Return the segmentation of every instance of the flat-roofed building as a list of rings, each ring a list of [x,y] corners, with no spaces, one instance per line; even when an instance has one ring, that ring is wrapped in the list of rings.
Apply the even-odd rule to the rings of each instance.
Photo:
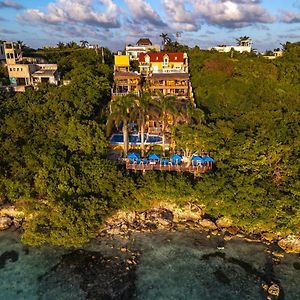
[[[130,45],[126,46],[125,51],[126,51],[126,55],[128,55],[131,61],[134,60],[138,60],[140,55],[140,54],[149,52],[150,51],[156,52],[160,52],[160,45],[152,43],[149,38],[141,38],[134,46]]]
[[[3,64],[15,64],[20,61],[22,60],[22,54],[21,45],[17,43],[13,42],[9,42],[3,41],[5,42],[0,43],[0,62]]]
[[[139,95],[141,91],[141,78],[140,74],[131,71],[130,64],[129,56],[125,55],[115,55],[114,60],[115,63],[114,68],[114,82],[112,90],[112,99],[119,95],[126,95],[130,93]]]
[[[249,52],[249,54],[252,50],[252,45],[253,43],[251,39],[247,37],[242,37],[238,39],[237,38],[238,44],[239,45],[219,45],[215,47],[210,48],[207,50],[215,50],[222,53],[227,53],[233,50],[241,53],[245,52]]]
[[[115,55],[114,58],[114,71],[125,72],[129,72],[130,68],[130,63],[129,56],[127,55]]]
[[[32,74],[33,85],[35,85],[35,86],[41,83],[46,83],[58,85],[59,75],[57,69],[57,65],[53,64],[44,64],[42,65],[36,65],[41,68]]]
[[[57,64],[14,64],[12,65],[7,65],[8,72],[12,88],[16,91],[25,91],[26,88],[32,86],[36,86],[40,83],[58,84],[59,76],[57,69]]]
[[[188,99],[191,95],[191,91],[189,75],[188,73],[153,73],[152,75],[146,78],[147,84],[148,85],[152,95],[156,95],[158,90],[164,95],[175,96],[181,99]]]
[[[132,72],[122,72],[116,71],[114,77],[114,83],[112,92],[113,98],[116,96],[120,95],[124,95],[132,93],[138,95],[140,94],[141,90],[141,78],[139,74]]]
[[[40,58],[23,57],[22,54],[21,47],[18,43],[10,42],[4,42],[0,44],[0,58],[7,68],[10,81],[10,85],[15,91],[19,92],[25,91],[29,87],[36,87],[40,83],[46,83],[58,85],[59,81],[59,74],[57,68],[57,64],[47,64],[44,59]]]

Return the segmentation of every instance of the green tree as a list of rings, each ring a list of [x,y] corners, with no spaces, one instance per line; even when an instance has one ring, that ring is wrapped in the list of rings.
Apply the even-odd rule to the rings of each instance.
[[[137,123],[139,128],[139,132],[141,136],[141,149],[142,157],[144,157],[145,153],[145,145],[144,138],[145,130],[146,116],[148,115],[152,115],[153,111],[152,106],[151,107],[152,100],[151,96],[149,92],[146,91],[141,93],[141,95],[136,97],[135,100],[135,105],[134,109],[135,119],[137,119]]]
[[[123,140],[124,146],[124,155],[127,156],[128,152],[129,145],[128,134],[128,124],[132,119],[132,115],[135,103],[135,95],[128,94],[128,95],[117,96],[116,99],[111,101],[110,106],[110,114],[108,118],[108,125],[107,125],[109,134],[111,131],[112,125],[114,124],[118,127],[121,121],[122,123]]]
[[[158,109],[159,113],[158,115],[160,120],[162,124],[162,140],[163,154],[165,154],[166,134],[169,129],[170,125],[174,122],[175,117],[178,113],[177,106],[176,97],[174,96],[167,96],[160,92],[157,92],[158,98],[154,99],[154,106]]]

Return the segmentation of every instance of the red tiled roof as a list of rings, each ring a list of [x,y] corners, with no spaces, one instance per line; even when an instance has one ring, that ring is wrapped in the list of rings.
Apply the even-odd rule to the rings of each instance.
[[[168,55],[170,63],[171,62],[184,62],[184,53],[171,53],[161,52],[157,53],[153,52],[150,52],[146,53],[141,53],[139,57],[139,61],[141,62],[145,62],[145,57],[147,54],[150,58],[150,62],[163,62],[163,59],[165,55]]]

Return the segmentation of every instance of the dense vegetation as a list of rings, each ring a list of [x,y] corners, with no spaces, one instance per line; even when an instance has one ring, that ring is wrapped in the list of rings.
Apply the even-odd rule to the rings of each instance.
[[[0,147],[0,188],[3,201],[13,202],[25,208],[31,216],[26,223],[23,241],[37,245],[46,242],[59,245],[77,246],[91,238],[105,216],[116,209],[146,207],[157,201],[176,201],[179,205],[189,200],[206,205],[206,212],[213,217],[226,216],[232,217],[236,225],[250,232],[272,231],[287,234],[291,232],[300,234],[300,186],[299,179],[300,119],[299,115],[300,105],[300,44],[286,44],[285,56],[272,62],[255,55],[230,55],[201,51],[197,48],[189,50],[190,68],[197,105],[205,112],[205,116],[200,113],[192,126],[181,125],[174,129],[178,147],[185,149],[206,149],[214,152],[218,168],[216,173],[196,180],[184,176],[158,173],[148,173],[144,177],[136,175],[131,177],[124,176],[124,170],[106,159],[107,145],[106,128],[107,106],[110,97],[111,71],[108,65],[102,63],[101,54],[95,54],[94,50],[79,50],[68,52],[51,51],[43,54],[52,62],[58,62],[66,77],[72,78],[71,85],[59,87],[44,86],[37,90],[11,96],[1,94]]]

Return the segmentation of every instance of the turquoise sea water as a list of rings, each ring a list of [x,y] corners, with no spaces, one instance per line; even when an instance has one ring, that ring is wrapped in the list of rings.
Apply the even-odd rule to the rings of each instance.
[[[175,232],[177,233],[160,232],[149,234],[135,234],[129,239],[123,239],[94,241],[84,249],[75,251],[51,247],[33,248],[25,246],[20,243],[18,234],[14,232],[0,232],[0,299],[143,299],[147,300],[158,299],[227,299],[262,299],[266,298],[260,286],[263,281],[271,280],[279,283],[283,291],[281,299],[290,300],[300,299],[300,262],[299,255],[286,255],[277,262],[273,260],[270,254],[266,252],[268,246],[258,243],[250,243],[239,240],[224,242],[218,237],[207,238],[206,234],[193,231]],[[137,252],[141,253],[137,259],[137,265],[127,263],[128,258]]]

